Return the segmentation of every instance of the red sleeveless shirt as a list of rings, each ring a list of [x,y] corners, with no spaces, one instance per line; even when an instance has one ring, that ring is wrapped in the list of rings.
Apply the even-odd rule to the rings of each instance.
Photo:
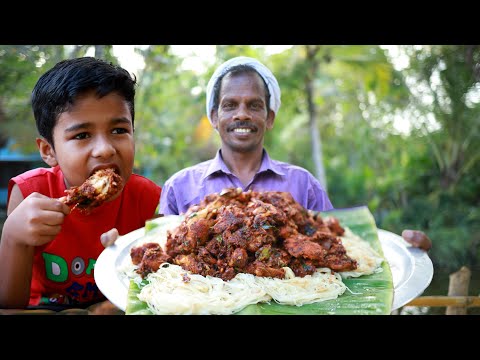
[[[158,205],[162,188],[150,180],[139,175],[132,174],[119,197],[113,201],[105,203],[87,215],[75,209],[65,218],[61,231],[54,240],[44,246],[40,246],[35,249],[29,305],[52,304],[76,304],[96,302],[106,299],[97,287],[94,280],[94,268],[96,260],[104,248],[100,241],[100,235],[114,227],[123,235],[144,226],[146,221],[154,216]],[[25,198],[34,191],[55,199],[64,196],[65,186],[63,172],[57,167],[52,168],[39,168],[28,171],[13,178],[9,182],[9,197],[14,184],[17,184]]]

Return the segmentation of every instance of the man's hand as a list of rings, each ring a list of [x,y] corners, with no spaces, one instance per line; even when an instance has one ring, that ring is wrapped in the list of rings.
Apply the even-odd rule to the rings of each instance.
[[[111,245],[118,239],[119,235],[118,230],[115,228],[113,228],[105,233],[104,233],[100,236],[100,240],[103,246],[106,247],[110,246]]]
[[[424,232],[416,230],[404,230],[402,233],[402,237],[413,246],[422,249],[426,251],[430,250],[432,246],[432,242],[429,238]]]

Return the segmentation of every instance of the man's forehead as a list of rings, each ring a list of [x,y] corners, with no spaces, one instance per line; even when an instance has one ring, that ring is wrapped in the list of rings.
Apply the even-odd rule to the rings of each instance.
[[[220,96],[223,97],[228,96],[232,94],[252,94],[258,95],[264,97],[266,93],[265,87],[261,78],[257,73],[253,72],[254,73],[228,74],[222,79],[222,85],[220,91]]]
[[[258,74],[255,70],[251,69],[252,70],[247,70],[239,72],[230,72],[226,73],[222,80],[222,84],[231,79],[244,77],[245,78],[255,78],[262,82],[262,78],[260,74]]]

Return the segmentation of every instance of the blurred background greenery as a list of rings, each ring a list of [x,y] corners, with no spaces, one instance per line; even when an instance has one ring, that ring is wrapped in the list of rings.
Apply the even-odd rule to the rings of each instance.
[[[155,45],[134,47],[141,66],[129,69],[117,55],[122,46],[99,45],[0,45],[0,147],[7,151],[31,154],[36,152],[35,138],[37,134],[29,102],[31,90],[40,75],[63,58],[91,55],[119,63],[136,75],[139,82],[136,103],[136,171],[161,184],[173,173],[185,167],[213,157],[219,145],[219,138],[208,122],[205,112],[205,87],[216,66],[230,57],[242,55],[256,57],[271,69],[279,81],[282,93],[282,104],[273,130],[267,134],[265,145],[273,158],[303,166],[312,172],[327,188],[330,199],[336,208],[367,205],[375,217],[378,227],[400,234],[403,229],[418,229],[426,232],[435,244],[429,253],[436,272],[429,293],[445,295],[448,287],[448,274],[465,265],[474,270],[470,291],[472,295],[479,295],[480,212],[480,45],[381,46],[375,45],[304,45],[282,46],[230,45],[204,46],[207,56],[199,57],[192,46]],[[2,173],[7,174],[6,167],[2,165]]]

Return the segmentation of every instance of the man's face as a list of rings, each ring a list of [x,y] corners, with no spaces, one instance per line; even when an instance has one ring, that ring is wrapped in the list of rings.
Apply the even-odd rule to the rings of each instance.
[[[60,165],[64,174],[66,187],[78,186],[96,170],[100,168],[111,167],[121,176],[126,184],[132,172],[133,168],[135,148],[131,115],[127,103],[121,96],[114,93],[109,94],[100,99],[96,97],[94,93],[89,93],[76,100],[75,105],[67,112],[61,113],[54,129],[53,135],[55,150],[44,140],[39,139],[37,142],[46,162],[51,166]]]
[[[212,123],[219,133],[222,141],[222,148],[226,147],[233,152],[251,152],[263,148],[263,143],[265,131],[272,128],[275,115],[273,111],[267,111],[265,86],[260,76],[256,73],[242,73],[232,76],[228,73],[222,80],[222,84],[219,99],[219,104],[218,111],[212,112]]]

